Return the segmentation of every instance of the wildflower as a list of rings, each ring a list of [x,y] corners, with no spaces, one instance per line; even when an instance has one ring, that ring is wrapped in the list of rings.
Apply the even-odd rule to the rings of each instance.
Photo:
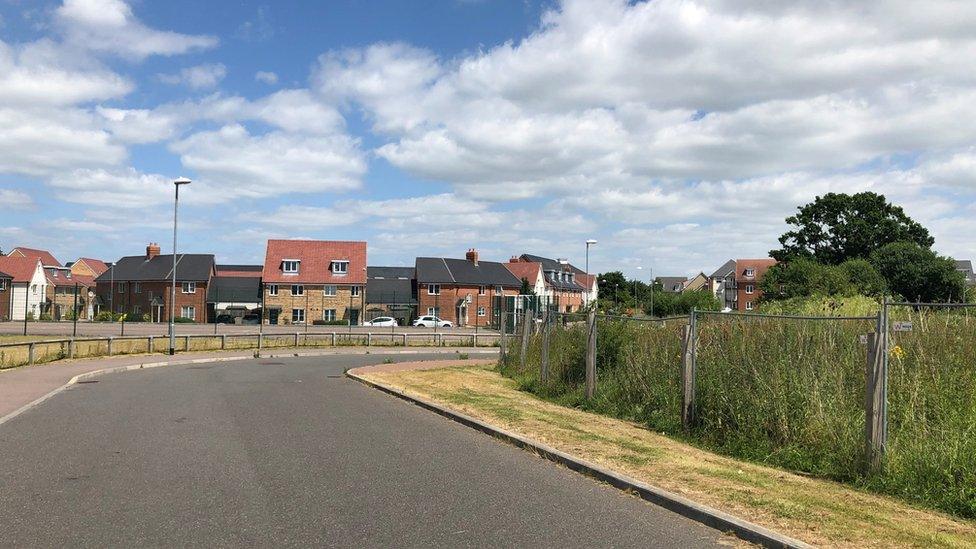
[[[899,345],[895,345],[890,351],[891,355],[897,359],[902,359],[905,353],[903,349]]]

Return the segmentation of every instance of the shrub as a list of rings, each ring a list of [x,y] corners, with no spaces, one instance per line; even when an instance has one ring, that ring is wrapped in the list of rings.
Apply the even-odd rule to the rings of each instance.
[[[112,312],[108,311],[100,311],[95,317],[95,321],[100,322],[109,322],[113,321],[115,316]]]
[[[174,323],[196,323],[195,320],[183,317],[178,317],[174,318]]]
[[[334,320],[330,321],[322,320],[314,320],[312,325],[327,326],[348,326],[348,321],[342,320]]]
[[[39,318],[40,322],[41,321],[49,322],[53,320],[52,314],[48,313],[42,313]]]

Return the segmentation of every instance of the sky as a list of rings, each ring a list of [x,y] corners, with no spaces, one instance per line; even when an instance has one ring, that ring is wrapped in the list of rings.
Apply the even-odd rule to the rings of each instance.
[[[267,238],[367,240],[370,265],[411,265],[417,255],[459,257],[474,246],[485,260],[530,253],[584,263],[585,239],[597,239],[589,254],[591,271],[623,270],[628,276],[708,274],[730,258],[766,257],[797,207],[826,192],[881,192],[932,231],[938,252],[960,259],[976,258],[976,1],[876,1],[655,0],[651,1],[416,0],[244,1],[0,0],[0,249],[25,246],[49,249],[64,262],[83,256],[110,260],[143,253],[148,241],[172,250],[173,179],[184,175],[194,181],[180,193],[180,252],[213,253],[221,263],[262,263]]]

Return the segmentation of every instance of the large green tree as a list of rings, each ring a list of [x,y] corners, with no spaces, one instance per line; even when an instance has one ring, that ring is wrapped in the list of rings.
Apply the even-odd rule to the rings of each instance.
[[[770,251],[770,256],[782,262],[797,258],[808,258],[827,265],[838,265],[849,259],[866,259],[877,249],[894,242],[911,242],[922,248],[930,248],[934,242],[927,229],[907,216],[901,207],[890,204],[883,195],[871,192],[863,192],[855,194],[830,193],[817,197],[813,202],[798,208],[798,213],[785,219],[793,228],[778,238],[782,248]]]
[[[955,269],[953,259],[940,256],[927,247],[923,247],[911,242],[899,242],[886,245],[871,253],[871,262],[882,276],[886,279],[891,290],[906,300],[928,302],[964,301],[966,289],[964,275]]]
[[[839,265],[825,265],[807,258],[797,258],[783,263],[779,263],[768,270],[760,283],[764,300],[787,299],[817,295],[824,296],[851,296],[855,295],[880,296],[886,292],[887,286],[885,279],[869,261],[862,259],[851,259]]]

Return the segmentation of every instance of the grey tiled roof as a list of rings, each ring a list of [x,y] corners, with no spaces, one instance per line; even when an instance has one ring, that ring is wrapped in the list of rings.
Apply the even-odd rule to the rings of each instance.
[[[479,261],[476,266],[474,262],[463,259],[419,257],[416,260],[416,278],[419,283],[431,283],[452,284],[472,286],[481,285],[489,286],[520,287],[522,282],[501,263],[489,261]]]
[[[683,286],[687,279],[686,277],[667,277],[659,277],[655,278],[655,281],[661,284],[663,291],[667,292],[671,292],[682,291],[680,290],[674,290],[675,286],[679,284]]]
[[[225,303],[230,302],[251,303],[260,302],[261,298],[260,277],[226,277],[214,276],[208,289],[207,301]]]
[[[735,271],[736,266],[736,262],[734,259],[730,259],[717,269],[711,274],[710,278],[722,278]]]
[[[129,256],[121,258],[112,269],[105,272],[96,279],[97,282],[106,282],[113,278],[117,281],[152,281],[169,279],[172,275],[173,256],[169,254],[156,256],[149,260],[142,256]],[[214,268],[214,256],[210,254],[177,254],[177,270],[176,277],[178,281],[208,281]]]
[[[530,254],[522,254],[521,258],[529,261],[541,263],[544,273],[548,271],[559,271],[568,270],[577,275],[585,273],[569,263],[563,264],[556,260]],[[574,282],[553,280],[547,275],[546,280],[555,288],[559,290],[563,290],[584,291],[585,289],[581,284]]]
[[[366,302],[375,304],[384,303],[412,304],[416,302],[414,273],[415,267],[377,267],[371,266],[367,268]]]

